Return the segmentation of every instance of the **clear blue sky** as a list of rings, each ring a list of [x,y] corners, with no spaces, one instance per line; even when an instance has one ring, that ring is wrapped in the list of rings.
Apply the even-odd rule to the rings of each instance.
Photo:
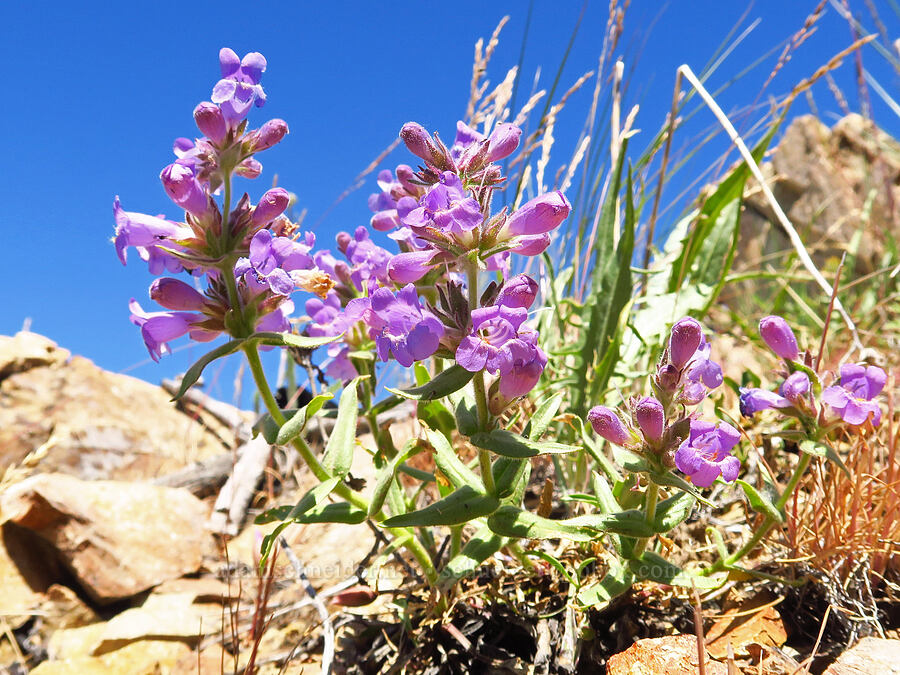
[[[125,209],[181,217],[159,186],[158,173],[170,161],[173,138],[197,134],[190,113],[197,102],[207,99],[218,76],[217,53],[221,46],[264,53],[270,63],[263,80],[269,103],[251,114],[251,124],[282,116],[292,133],[276,148],[261,155],[265,173],[255,181],[239,182],[255,201],[278,173],[279,184],[298,194],[301,206],[309,209],[308,223],[315,223],[353,179],[393,139],[404,121],[415,120],[450,137],[467,101],[473,45],[479,36],[488,36],[502,15],[511,15],[490,71],[494,83],[518,60],[528,9],[525,0],[498,2],[193,3],[3,2],[0,17],[5,33],[0,50],[6,69],[6,93],[0,251],[7,279],[0,291],[0,334],[13,334],[30,317],[32,329],[106,368],[155,382],[181,371],[208,346],[185,349],[157,364],[150,363],[137,329],[129,323],[127,304],[132,295],[152,308],[146,294],[150,278],[141,264],[122,268],[109,241],[113,231],[112,200],[118,193]],[[640,102],[638,149],[662,123],[670,101],[675,69],[683,61],[699,71],[743,14],[747,4],[733,0],[634,0],[625,20],[626,36],[618,53],[639,58],[629,93],[630,102]],[[762,20],[712,79],[714,89],[755,59],[792,36],[816,3],[804,0],[760,0],[750,8],[741,26]],[[541,65],[545,87],[556,69],[581,8],[581,2],[536,0],[523,71],[528,82]],[[816,34],[800,49],[768,91],[782,93],[851,41],[847,26],[829,6]],[[606,21],[606,1],[590,1],[562,85],[595,66]],[[365,199],[374,186],[373,181],[330,212],[316,231],[323,246],[332,245],[334,233],[369,222]],[[752,101],[778,53],[721,97],[726,110]],[[896,97],[899,80],[880,55],[867,46],[863,61]],[[586,88],[559,123],[579,129],[589,94]],[[892,40],[900,36],[900,23],[888,0],[875,0]],[[852,66],[849,62],[835,75],[855,108]],[[897,122],[876,99],[876,118],[897,134]],[[814,93],[822,111],[836,110],[826,88],[818,86]],[[385,161],[386,169],[409,159],[402,148]],[[229,397],[229,381],[216,394]],[[707,114],[696,129],[713,123]],[[864,13],[864,2],[851,3]]]

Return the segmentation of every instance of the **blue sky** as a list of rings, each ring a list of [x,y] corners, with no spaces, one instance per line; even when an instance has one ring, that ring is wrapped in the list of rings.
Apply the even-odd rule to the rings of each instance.
[[[12,334],[29,318],[32,329],[106,368],[155,382],[181,371],[208,347],[190,347],[154,365],[128,318],[127,301],[133,296],[145,302],[150,277],[140,264],[122,268],[111,247],[113,197],[119,194],[125,209],[180,217],[159,186],[158,172],[171,161],[172,139],[196,134],[190,113],[198,101],[207,100],[218,75],[217,54],[220,47],[262,52],[270,63],[263,80],[269,103],[250,117],[254,127],[274,116],[286,119],[292,131],[280,146],[261,155],[263,176],[237,185],[255,200],[278,174],[278,183],[297,194],[323,246],[331,246],[335,232],[369,222],[366,201],[374,180],[322,217],[351,180],[394,138],[403,123],[412,119],[450,138],[467,101],[473,46],[478,37],[488,36],[503,14],[511,15],[489,72],[494,83],[518,60],[529,7],[528,2],[175,3],[33,2],[2,2],[0,20],[6,29],[0,52],[7,66],[4,195],[0,226],[6,281],[1,290],[0,334]],[[625,19],[625,37],[618,52],[636,66],[627,98],[640,104],[638,148],[662,125],[671,97],[675,67],[686,62],[699,71],[747,9],[741,28],[761,20],[710,81],[714,89],[774,47],[777,52],[720,97],[726,111],[751,102],[776,61],[780,44],[798,30],[816,2],[760,0],[748,9],[744,2],[713,0],[634,0]],[[541,66],[543,87],[549,85],[582,7],[581,2],[535,1],[524,65],[527,82]],[[852,41],[846,24],[829,5],[816,33],[802,46],[766,92],[780,94]],[[589,2],[561,87],[596,65],[606,21],[606,1]],[[871,46],[862,51],[866,66],[895,97],[899,78]],[[584,88],[560,120],[562,138],[578,133],[591,88]],[[889,0],[874,0],[892,40],[900,36],[900,22]],[[852,61],[834,74],[855,109]],[[819,85],[813,95],[826,120],[836,107],[826,87]],[[898,121],[874,95],[876,118],[896,135]],[[696,159],[697,172],[714,159],[724,143]],[[409,160],[402,147],[385,161],[385,169]],[[212,391],[228,399],[231,378],[224,378]],[[713,122],[709,114],[697,116],[697,132]],[[864,13],[863,1],[850,3]],[[793,112],[806,112],[805,100]]]

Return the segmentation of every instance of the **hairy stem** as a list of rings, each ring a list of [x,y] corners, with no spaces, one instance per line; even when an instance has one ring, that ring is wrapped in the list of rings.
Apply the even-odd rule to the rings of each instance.
[[[648,485],[645,495],[645,519],[650,523],[654,518],[656,513],[656,509],[658,498],[658,487],[652,480]],[[635,558],[640,558],[644,552],[651,538],[642,538],[637,540],[633,550],[633,554]]]

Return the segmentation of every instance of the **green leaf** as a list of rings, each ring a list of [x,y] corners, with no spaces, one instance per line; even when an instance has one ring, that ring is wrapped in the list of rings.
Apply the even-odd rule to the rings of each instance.
[[[552,520],[510,505],[506,505],[501,507],[488,518],[488,524],[493,531],[504,536],[531,539],[549,539],[560,538],[578,542],[588,542],[598,538],[599,533],[603,532],[638,537],[648,537],[655,534],[640,512],[635,510],[614,514],[590,514],[563,520]]]
[[[592,485],[594,489],[594,494],[598,504],[598,507],[602,513],[613,513],[619,510],[620,507],[605,476],[602,475],[595,471],[592,471]]]
[[[651,524],[654,530],[658,533],[666,533],[670,531],[689,517],[696,502],[694,496],[689,493],[681,492],[658,503],[653,520]]]
[[[352,380],[343,390],[338,407],[338,413],[334,428],[328,440],[322,460],[322,465],[331,475],[344,477],[349,470],[352,463],[359,409],[358,405],[357,386],[359,381],[369,376],[361,376]]]
[[[241,348],[245,341],[244,339],[234,339],[214,349],[203,356],[186,371],[181,380],[178,392],[173,396],[172,401],[176,401],[181,398],[190,387],[196,383],[206,366],[215,360],[231,354],[237,351]]]
[[[600,581],[587,585],[580,589],[577,595],[578,602],[583,606],[597,609],[601,609],[609,605],[612,600],[628,591],[634,583],[634,576],[628,568],[621,565],[616,561],[612,560],[608,571]]]
[[[455,409],[455,413],[457,428],[461,434],[469,437],[478,431],[478,422],[474,406],[469,406],[463,397],[457,403]]]
[[[434,456],[436,465],[447,478],[453,486],[458,488],[467,485],[477,490],[483,489],[481,479],[460,460],[444,435],[433,430],[428,429],[425,433],[435,452]]]
[[[298,335],[291,333],[265,332],[258,332],[249,336],[246,340],[253,340],[265,345],[274,346],[294,347],[302,349],[313,349],[335,341],[343,337],[343,334],[333,336],[313,337]]]
[[[565,394],[565,391],[560,391],[541,403],[531,417],[524,435],[531,440],[538,440],[546,431],[553,419],[556,415]]]
[[[663,472],[650,471],[648,475],[651,480],[658,485],[665,486],[674,487],[693,496],[696,500],[705,505],[713,507],[716,505],[701,494],[696,487],[681,477],[669,471]]]
[[[377,472],[375,484],[369,506],[368,513],[371,518],[381,510],[391,485],[401,464],[423,450],[422,444],[416,439],[412,439],[403,446],[403,451],[387,462]]]
[[[474,377],[474,373],[466,370],[458,365],[454,365],[440,373],[428,383],[408,389],[401,389],[385,388],[390,392],[407,399],[428,401],[441,398],[461,389]]]
[[[487,525],[481,525],[465,545],[460,553],[451,559],[441,572],[439,579],[439,585],[443,590],[451,587],[460,579],[473,572],[486,560],[500,549],[504,543],[504,538],[493,533]]]
[[[635,473],[648,472],[650,468],[646,460],[638,455],[626,449],[611,443],[613,458],[618,465],[630,472]]]
[[[729,554],[723,538],[720,532],[712,526],[708,526],[705,530],[708,539],[712,541],[717,550],[720,560],[724,561],[728,558]]]
[[[752,508],[756,511],[764,514],[779,523],[784,522],[784,516],[770,500],[759,492],[755,487],[743,480],[737,479],[736,481],[743,490]]]
[[[814,456],[826,458],[836,464],[845,475],[850,478],[851,474],[835,449],[826,443],[820,441],[806,440],[799,443],[799,449],[803,452]]]
[[[562,562],[550,554],[540,550],[529,550],[524,553],[530,557],[535,557],[545,561],[557,570],[565,579],[568,583],[574,586],[578,585],[577,581],[565,567]]]
[[[498,498],[474,489],[465,484],[446,497],[419,510],[395,516],[384,521],[383,525],[390,528],[399,527],[420,527],[446,525],[455,525],[467,523],[476,518],[486,516],[495,511],[500,503]]]
[[[530,471],[530,461],[527,459],[516,459],[504,457],[500,457],[492,464],[492,472],[494,479],[496,496],[502,499],[508,498],[514,494],[525,473]]]
[[[534,441],[506,430],[496,430],[489,432],[478,432],[471,436],[470,441],[477,447],[489,450],[499,455],[514,458],[522,458],[531,457],[543,454],[555,454],[573,452],[580,450],[578,446],[567,445],[555,442],[544,442]]]
[[[303,432],[309,419],[315,415],[333,395],[330,393],[324,393],[315,397],[305,406],[294,411],[283,411],[287,419],[276,434],[275,443],[279,445],[286,445]]]
[[[291,524],[290,521],[279,524],[271,533],[264,536],[261,544],[260,559],[258,569],[263,573],[272,550],[277,539],[283,530]]]
[[[438,430],[445,435],[448,439],[452,438],[452,434],[456,426],[456,421],[454,416],[441,401],[434,401],[418,401],[416,405],[418,419],[433,429]]]
[[[268,510],[257,516],[255,520],[255,524],[263,524],[276,521],[291,521],[298,518],[311,509],[320,505],[340,481],[340,477],[333,477],[308,490],[295,506],[288,505]]]
[[[347,502],[338,502],[318,506],[313,508],[293,521],[300,524],[331,523],[358,524],[364,522],[367,516],[365,511]]]
[[[640,580],[647,580],[670,585],[701,589],[711,589],[720,587],[722,583],[721,575],[715,576],[700,576],[687,572],[653,552],[647,551],[641,556],[640,560],[631,560],[627,562],[632,573]]]

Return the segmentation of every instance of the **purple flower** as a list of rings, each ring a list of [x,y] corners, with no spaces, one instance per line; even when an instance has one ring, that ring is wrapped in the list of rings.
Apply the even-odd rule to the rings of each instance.
[[[309,253],[309,246],[301,244],[287,237],[276,237],[268,230],[263,229],[254,235],[250,243],[249,258],[239,258],[235,265],[234,272],[236,279],[242,279],[256,294],[267,289],[276,295],[289,296],[293,291],[296,284],[290,273],[296,270],[307,270],[313,268],[313,261]]]
[[[511,215],[505,224],[503,229],[512,236],[529,235],[537,235],[547,233],[557,228],[570,213],[571,206],[562,192],[556,191],[541,195],[524,204]]]
[[[783,383],[780,389],[780,395],[767,390],[756,388],[740,388],[740,409],[743,416],[749,417],[762,410],[768,409],[805,408],[804,401],[810,390],[810,382],[808,376],[804,373],[799,371],[790,375]]]
[[[862,425],[871,417],[873,426],[878,426],[881,418],[881,409],[872,399],[882,391],[886,382],[886,372],[877,366],[866,366],[862,364],[846,364],[841,366],[839,384],[826,388],[822,393],[822,400],[826,403],[847,423],[853,425]]]
[[[209,197],[195,176],[193,170],[189,167],[176,162],[164,168],[160,174],[160,178],[167,194],[177,205],[197,218],[201,218],[211,210]]]
[[[740,440],[740,433],[725,422],[712,423],[693,419],[690,425],[690,436],[683,441],[675,454],[675,463],[678,470],[690,477],[691,481],[699,487],[709,487],[720,474],[727,483],[736,479],[740,470],[740,461],[729,453]]]
[[[379,358],[386,362],[391,354],[403,367],[410,367],[412,363],[429,357],[438,349],[440,341],[444,334],[444,326],[435,316],[422,307],[414,286],[410,283],[395,294],[387,288],[379,288],[371,295],[369,307],[364,313],[364,319],[373,331]]]
[[[635,419],[642,432],[645,439],[648,443],[656,443],[661,439],[665,430],[665,414],[662,404],[656,399],[652,397],[644,397],[638,401],[634,408]]]
[[[258,152],[270,148],[278,143],[290,132],[287,124],[284,120],[276,118],[268,121],[262,125],[259,129],[253,132],[250,137],[250,147],[252,152]]]
[[[205,330],[192,325],[201,322],[206,318],[200,313],[172,311],[164,312],[144,312],[138,302],[132,298],[129,304],[131,312],[130,321],[141,329],[141,334],[152,359],[157,362],[163,354],[172,353],[167,342],[187,334],[196,341],[207,342],[218,336],[218,332]]]
[[[257,107],[262,107],[266,99],[265,94],[259,83],[267,64],[265,59],[259,52],[250,52],[241,60],[234,51],[228,48],[222,48],[219,55],[222,77],[213,88],[211,100],[220,106],[223,113],[231,128],[235,128],[247,115],[254,102]]]
[[[492,162],[505,158],[515,151],[519,144],[520,137],[522,132],[520,128],[510,123],[499,123],[493,130],[489,138],[489,143],[487,161]]]
[[[274,188],[267,191],[260,199],[253,211],[251,218],[252,223],[258,227],[263,227],[282,214],[288,206],[290,199],[290,194],[284,188]]]
[[[416,231],[428,227],[436,228],[447,234],[461,235],[471,231],[480,225],[483,219],[477,200],[467,196],[458,175],[449,171],[441,173],[440,179],[419,202],[419,206],[401,218],[401,222]]]
[[[782,317],[776,316],[768,316],[761,319],[759,323],[759,329],[760,335],[770,349],[781,358],[789,360],[797,360],[799,353],[796,339],[790,327]]]
[[[551,240],[549,234],[545,233],[544,234],[530,235],[517,237],[511,250],[517,254],[531,257],[539,255],[547,249]]]
[[[499,377],[499,393],[508,400],[524,396],[534,388],[539,380],[548,361],[546,354],[537,345],[530,345],[531,349],[527,350],[515,350],[512,365]]]
[[[468,149],[474,144],[479,143],[484,140],[485,136],[462,121],[457,121],[457,131],[454,143],[450,149],[451,156],[455,161],[459,162]]]
[[[352,238],[348,238],[346,246],[342,248],[344,254],[351,265],[351,278],[358,289],[363,290],[369,280],[375,280],[386,283],[388,279],[389,264],[392,258],[391,253],[385,249],[376,245],[370,238],[368,231],[363,225],[356,229]]]
[[[672,326],[669,344],[669,361],[676,368],[680,370],[691,360],[700,345],[703,338],[702,328],[696,320],[690,317],[684,317]]]
[[[116,224],[114,243],[117,254],[122,264],[126,264],[128,246],[136,247],[142,259],[148,261],[151,274],[160,274],[164,271],[175,273],[183,271],[183,265],[178,258],[157,246],[162,245],[174,250],[182,248],[176,242],[193,237],[191,228],[161,218],[140,213],[123,211],[118,196],[114,199],[114,216]]]
[[[511,307],[518,307],[529,309],[535,300],[538,289],[538,284],[531,278],[524,274],[520,274],[508,279],[501,289],[497,297],[496,304]]]
[[[628,445],[636,440],[633,432],[625,426],[618,414],[612,409],[605,406],[595,406],[588,413],[587,418],[596,433],[609,442],[619,445]]]
[[[711,347],[701,332],[700,345],[693,355],[693,359],[684,374],[684,388],[680,400],[689,405],[696,405],[705,398],[709,390],[714,389],[721,385],[723,381],[723,373],[720,365],[710,360]]]
[[[216,144],[221,144],[224,140],[228,131],[227,124],[220,108],[214,104],[209,102],[202,102],[196,106],[193,114],[195,122],[199,130],[211,141]]]
[[[438,252],[434,250],[425,250],[401,253],[394,256],[389,262],[387,268],[389,278],[396,283],[411,283],[417,281],[427,274],[432,267],[430,262]]]
[[[433,162],[440,154],[430,134],[420,125],[414,122],[407,122],[402,128],[399,135],[410,152],[419,157],[429,162]]]
[[[201,311],[204,307],[206,302],[204,296],[191,286],[177,279],[166,277],[155,279],[150,287],[150,296],[155,302],[169,310],[186,311]]]
[[[537,335],[534,330],[521,326],[527,317],[527,309],[520,307],[510,307],[502,305],[494,305],[471,310],[472,331],[460,341],[456,354],[456,361],[465,369],[475,373],[485,368],[492,374],[504,374],[512,369],[516,359],[527,361],[532,357]]]

